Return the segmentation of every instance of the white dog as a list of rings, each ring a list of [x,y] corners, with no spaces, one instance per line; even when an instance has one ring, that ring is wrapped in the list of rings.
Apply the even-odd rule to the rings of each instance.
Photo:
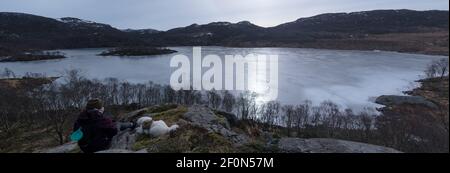
[[[141,134],[148,134],[153,137],[159,137],[169,133],[176,130],[176,129],[180,127],[177,125],[173,125],[169,127],[165,122],[161,120],[157,121],[152,121],[154,120],[150,117],[142,117],[137,120],[138,129],[137,127],[137,132]]]
[[[154,120],[150,117],[142,117],[138,119],[137,122],[136,121],[138,127],[142,126],[144,123],[145,122],[151,122]]]

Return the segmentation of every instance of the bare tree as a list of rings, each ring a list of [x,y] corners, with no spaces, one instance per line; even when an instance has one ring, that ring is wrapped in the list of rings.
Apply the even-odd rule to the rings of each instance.
[[[165,88],[164,86],[164,99],[166,103],[175,103],[177,99],[176,98],[176,91],[171,88],[170,86],[166,86]]]
[[[433,78],[438,77],[442,78],[447,75],[448,75],[449,63],[449,62],[448,58],[441,58],[443,59],[433,61],[431,64],[429,64],[425,71],[426,77],[429,78]]]
[[[274,101],[270,101],[262,105],[260,110],[261,114],[262,121],[270,128],[271,128],[276,124],[278,116],[280,111],[281,105],[279,102]]]
[[[71,114],[67,111],[71,110],[66,107],[69,105],[65,105],[64,97],[59,93],[58,92],[58,88],[57,84],[51,84],[44,98],[43,99],[45,100],[39,100],[46,106],[39,112],[42,112],[47,119],[48,122],[51,128],[55,133],[58,141],[61,145],[65,143],[65,132],[67,131],[66,126],[69,118]]]
[[[442,78],[446,75],[448,75],[449,63],[449,59],[447,58],[443,58],[437,62],[437,64],[438,70],[436,70],[440,73],[440,77]]]
[[[9,110],[11,106],[10,103],[12,103],[12,99],[11,101],[10,98],[14,97],[10,95],[11,93],[11,92],[5,89],[0,87],[0,123],[1,131],[7,132],[7,134],[10,130],[11,124],[9,117]]]
[[[220,106],[222,101],[222,97],[218,94],[216,90],[213,89],[213,90],[207,92],[207,97],[209,105],[210,106],[214,109],[218,109]]]
[[[297,131],[298,135],[300,133],[300,129],[305,127],[307,126],[309,122],[310,110],[311,105],[311,101],[306,100],[304,103],[305,104],[297,105],[295,108],[294,112],[295,124]]]
[[[146,89],[145,94],[145,105],[148,106],[155,105],[161,103],[162,103],[161,93],[163,92],[163,88],[159,85],[154,84],[151,82],[150,81]]]
[[[14,72],[8,68],[4,68],[4,70],[2,76],[6,78],[16,78],[16,76]]]
[[[256,103],[255,101],[256,95],[255,93],[251,93],[247,91],[245,92],[240,94],[237,100],[237,104],[238,112],[241,118],[245,120],[252,119],[256,118],[254,116],[256,112]]]
[[[363,140],[368,140],[370,136],[370,132],[373,126],[374,122],[374,115],[369,114],[369,112],[365,111],[364,111],[359,114],[360,121],[363,129],[364,135]]]
[[[118,79],[114,78],[108,78],[104,80],[104,84],[107,86],[105,87],[107,94],[108,92],[109,96],[106,100],[103,101],[109,105],[118,105],[120,100],[118,95],[119,91],[119,87],[120,85]]]
[[[133,92],[131,90],[132,87],[130,83],[126,82],[122,82],[121,85],[120,89],[121,93],[120,91],[121,97],[121,101],[122,105],[127,105],[131,102],[133,94]]]
[[[225,90],[223,93],[223,97],[222,104],[223,109],[228,112],[232,112],[234,107],[236,103],[236,100],[233,94],[232,95],[229,91]]]
[[[287,132],[287,136],[290,137],[291,135],[291,130],[293,126],[295,119],[295,117],[294,106],[290,105],[286,105],[282,107],[283,112],[284,112],[283,116],[284,122],[286,126]]]

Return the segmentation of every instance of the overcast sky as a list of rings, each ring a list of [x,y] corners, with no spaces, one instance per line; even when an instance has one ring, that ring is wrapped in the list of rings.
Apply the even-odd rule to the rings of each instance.
[[[150,28],[161,30],[165,30],[177,27],[186,26],[194,23],[203,24],[218,21],[222,21],[237,22],[247,20],[258,25],[268,27],[295,20],[301,17],[307,17],[323,13],[360,11],[378,9],[404,9],[427,10],[448,10],[449,6],[449,0],[0,0],[0,12],[19,12],[35,14],[53,18],[68,17],[75,17],[110,24],[121,29],[131,28],[135,29]]]

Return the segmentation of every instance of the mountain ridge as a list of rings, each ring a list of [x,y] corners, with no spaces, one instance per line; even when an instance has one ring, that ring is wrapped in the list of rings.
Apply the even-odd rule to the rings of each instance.
[[[12,49],[47,49],[72,48],[110,47],[142,45],[161,46],[218,46],[241,47],[286,47],[367,50],[381,50],[429,54],[448,55],[448,26],[449,12],[440,10],[418,11],[401,9],[403,10],[379,10],[344,13],[327,13],[298,19],[292,22],[285,23],[272,27],[262,27],[247,21],[243,21],[235,23],[225,22],[213,22],[206,24],[193,24],[188,26],[175,28],[165,31],[160,31],[152,29],[136,29],[120,30],[107,24],[98,23],[70,17],[55,19],[29,14],[21,13],[0,12],[0,56],[7,54]]]
[[[70,48],[106,47],[111,46],[116,46],[124,44],[139,44],[138,40],[131,37],[125,33],[109,25],[93,22],[84,22],[84,20],[70,17],[58,19],[49,18],[30,14],[20,13],[0,12],[0,47],[4,47],[12,49],[47,49]]]

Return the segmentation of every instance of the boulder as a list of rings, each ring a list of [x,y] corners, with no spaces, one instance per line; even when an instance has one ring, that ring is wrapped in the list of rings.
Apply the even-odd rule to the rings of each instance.
[[[231,130],[230,125],[226,118],[222,118],[216,115],[212,110],[207,107],[199,105],[196,105],[189,107],[188,111],[183,116],[183,118],[193,125],[207,130],[211,133],[216,133],[220,134],[236,145],[239,146],[249,142],[249,137],[243,134],[239,134]]]
[[[219,125],[219,122],[221,126],[229,127],[229,123],[226,121],[221,121],[217,115],[207,107],[199,105],[195,105],[190,107],[189,106],[188,112],[186,112],[183,116],[183,118],[193,123],[193,124],[204,125],[212,126],[213,125]]]
[[[120,131],[116,136],[113,137],[111,145],[111,149],[118,149],[127,150],[131,150],[136,140],[136,133],[130,130]]]
[[[348,141],[333,139],[324,139],[320,138],[314,139],[289,138],[288,138],[281,138],[278,144],[278,147],[281,152],[288,153],[400,153],[400,151],[390,148],[368,144]]]
[[[438,109],[438,106],[434,103],[430,101],[423,97],[419,96],[404,96],[388,95],[384,95],[379,97],[378,97],[375,102],[378,104],[385,105],[385,106],[396,105],[409,104],[416,105],[420,105],[433,109]]]

